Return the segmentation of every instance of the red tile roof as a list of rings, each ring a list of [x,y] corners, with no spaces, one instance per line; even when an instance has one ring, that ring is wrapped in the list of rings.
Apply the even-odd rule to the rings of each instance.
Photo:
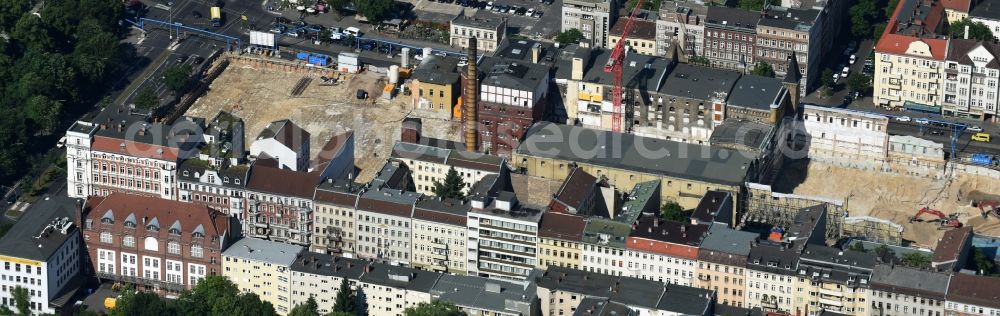
[[[316,187],[320,180],[321,172],[304,172],[278,168],[272,159],[258,159],[252,166],[250,170],[250,176],[247,186],[248,190],[285,196],[312,199]]]
[[[187,242],[193,238],[192,234],[199,225],[203,226],[205,236],[207,240],[229,233],[229,219],[225,214],[216,211],[204,205],[122,193],[113,193],[105,197],[93,197],[88,200],[85,207],[87,213],[84,220],[91,220],[95,223],[100,223],[105,214],[110,210],[113,216],[114,225],[123,225],[126,219],[133,213],[136,223],[136,231],[142,233],[135,235],[166,234],[175,222],[179,222],[181,231],[180,237],[182,241]],[[159,226],[159,232],[147,232],[144,223],[150,223],[155,219]]]
[[[1000,308],[1000,290],[1000,278],[987,276],[970,275],[962,273],[957,273],[953,275],[949,286],[946,300],[993,308]]]
[[[133,141],[100,136],[95,136],[91,148],[95,151],[115,153],[136,157],[159,159],[166,161],[176,161],[180,150],[176,147],[154,145]],[[124,143],[124,151],[122,146]]]
[[[966,13],[970,12],[971,6],[971,0],[940,0],[944,8]]]
[[[935,60],[944,60],[947,53],[948,42],[946,39],[934,38],[933,29],[929,31],[926,35],[931,37],[921,37],[897,34],[897,30],[900,26],[900,22],[897,19],[905,8],[913,8],[914,6],[906,5],[905,1],[922,1],[920,0],[904,0],[899,3],[886,27],[875,48],[877,52],[901,55],[905,55],[911,43],[919,41],[926,43],[930,49],[930,53]],[[921,24],[934,28],[940,23],[943,15],[943,10],[938,6],[932,6],[931,10]]]
[[[553,212],[545,212],[542,217],[539,225],[539,229],[538,233],[540,237],[561,239],[564,240],[581,241],[583,236],[584,230],[586,226],[586,222],[584,218],[580,216],[565,213]]]
[[[968,246],[967,242],[972,233],[972,226],[967,226],[962,228],[952,229],[945,232],[942,238],[938,243],[933,255],[933,263],[945,263],[945,262],[957,260],[961,254],[963,249]]]

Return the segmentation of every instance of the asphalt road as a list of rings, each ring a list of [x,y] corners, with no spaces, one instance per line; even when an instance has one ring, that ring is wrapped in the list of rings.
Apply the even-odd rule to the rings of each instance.
[[[929,124],[921,124],[914,121],[907,122],[903,122],[892,119],[888,126],[888,133],[891,135],[910,135],[945,144],[945,150],[950,152],[952,130],[947,127],[940,127]],[[975,141],[970,140],[974,132],[964,131],[958,138],[956,145],[957,153],[959,157],[964,157],[972,154],[981,153],[996,155],[1000,155],[1000,140],[995,140],[990,143]]]

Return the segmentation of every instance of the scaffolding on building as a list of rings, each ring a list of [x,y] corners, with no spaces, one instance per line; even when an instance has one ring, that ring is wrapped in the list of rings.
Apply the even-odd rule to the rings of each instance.
[[[757,183],[747,183],[746,206],[741,223],[763,223],[785,227],[791,227],[795,217],[802,209],[819,205],[825,206],[827,216],[826,227],[826,240],[833,243],[843,237],[843,228],[847,205],[846,201],[820,197],[806,196],[773,192],[771,186]]]
[[[844,237],[862,237],[867,241],[876,242],[896,246],[902,246],[902,238],[903,226],[887,220],[866,216],[859,216],[855,217],[847,217],[844,219],[843,232]]]

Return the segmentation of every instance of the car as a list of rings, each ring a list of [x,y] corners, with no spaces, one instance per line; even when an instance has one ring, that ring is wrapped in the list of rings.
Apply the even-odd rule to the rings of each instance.
[[[515,14],[518,9],[518,7],[516,6],[510,6],[506,13],[511,14]]]
[[[468,57],[465,55],[461,55],[463,56],[460,56],[459,60],[462,61],[468,61]]]
[[[299,32],[295,31],[297,32],[288,32],[286,35],[294,38],[299,36],[300,35]]]
[[[196,11],[192,11],[191,13],[194,18],[198,18],[199,19],[203,17],[203,16],[200,12]]]
[[[301,20],[297,20],[297,21],[292,22],[292,26],[293,25],[297,27],[303,27],[307,25],[307,23]]]
[[[910,122],[911,120],[911,118],[907,116],[898,116],[894,118],[896,121],[905,122]]]
[[[283,24],[288,24],[292,22],[290,19],[283,17],[276,17],[275,20],[276,23]]]
[[[306,31],[307,30],[314,33],[322,31],[325,28],[321,25],[314,24],[306,27]]]
[[[840,74],[838,73],[834,73],[833,76],[833,81],[836,82],[840,79]]]
[[[535,9],[533,8],[531,8],[527,10],[525,15],[528,16],[533,16],[533,15],[535,11]]]
[[[542,15],[543,14],[542,11],[535,11],[532,15],[532,17],[536,18],[540,18]]]
[[[851,54],[849,59],[849,63],[852,64],[854,64],[856,61],[856,56],[855,54]]]
[[[493,2],[491,1],[489,3],[488,1],[485,7],[483,8],[487,10],[492,10],[494,6]]]
[[[492,11],[498,13],[502,11],[506,11],[502,8],[505,6],[501,5],[497,5],[492,8]]]
[[[929,124],[929,120],[925,118],[919,118],[915,120],[916,123],[921,124]]]
[[[982,127],[981,127],[977,125],[973,125],[965,129],[971,132],[981,132],[983,131]]]
[[[414,55],[414,57],[412,57],[416,60],[421,61],[425,58],[424,57],[423,55]]]
[[[330,32],[335,33],[340,33],[342,32],[341,28],[337,27],[331,27],[329,28]]]
[[[270,29],[270,32],[273,33],[282,33],[284,32],[286,28],[282,25],[276,25]]]
[[[848,77],[850,70],[850,68],[845,66],[842,70],[841,73],[841,77],[846,78]]]
[[[947,127],[948,125],[947,123],[939,122],[932,122],[933,127],[934,126],[941,127]]]
[[[943,131],[935,129],[933,129],[929,131],[930,136],[931,135],[936,135],[940,136],[946,134]]]
[[[456,65],[459,67],[463,67],[468,65],[468,61],[459,61]]]
[[[515,11],[515,14],[523,16],[526,14],[527,10],[526,8],[520,7]]]
[[[440,51],[436,51],[432,53],[436,56],[444,57],[447,57],[447,54],[444,52]]]
[[[984,133],[980,132],[982,133],[977,133],[971,136],[971,140],[981,142],[987,142],[987,143],[991,141],[991,135],[987,133]]]

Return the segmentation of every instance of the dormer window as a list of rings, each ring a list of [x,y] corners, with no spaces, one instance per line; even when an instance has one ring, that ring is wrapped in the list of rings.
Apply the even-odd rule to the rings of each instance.
[[[172,228],[169,230],[169,234],[174,235],[180,235],[181,233],[182,232],[178,229],[176,228]]]
[[[223,180],[224,183],[230,183],[230,178],[228,177],[224,177]]]
[[[132,221],[128,221],[128,220],[124,222],[124,226],[127,228],[136,228],[136,223]]]
[[[241,182],[239,178],[234,178],[234,184],[239,185],[241,184]]]
[[[154,225],[148,225],[147,224],[146,229],[150,231],[157,232],[159,231],[159,227]]]
[[[189,172],[188,170],[184,170],[183,173],[183,174],[185,177],[189,176]]]

